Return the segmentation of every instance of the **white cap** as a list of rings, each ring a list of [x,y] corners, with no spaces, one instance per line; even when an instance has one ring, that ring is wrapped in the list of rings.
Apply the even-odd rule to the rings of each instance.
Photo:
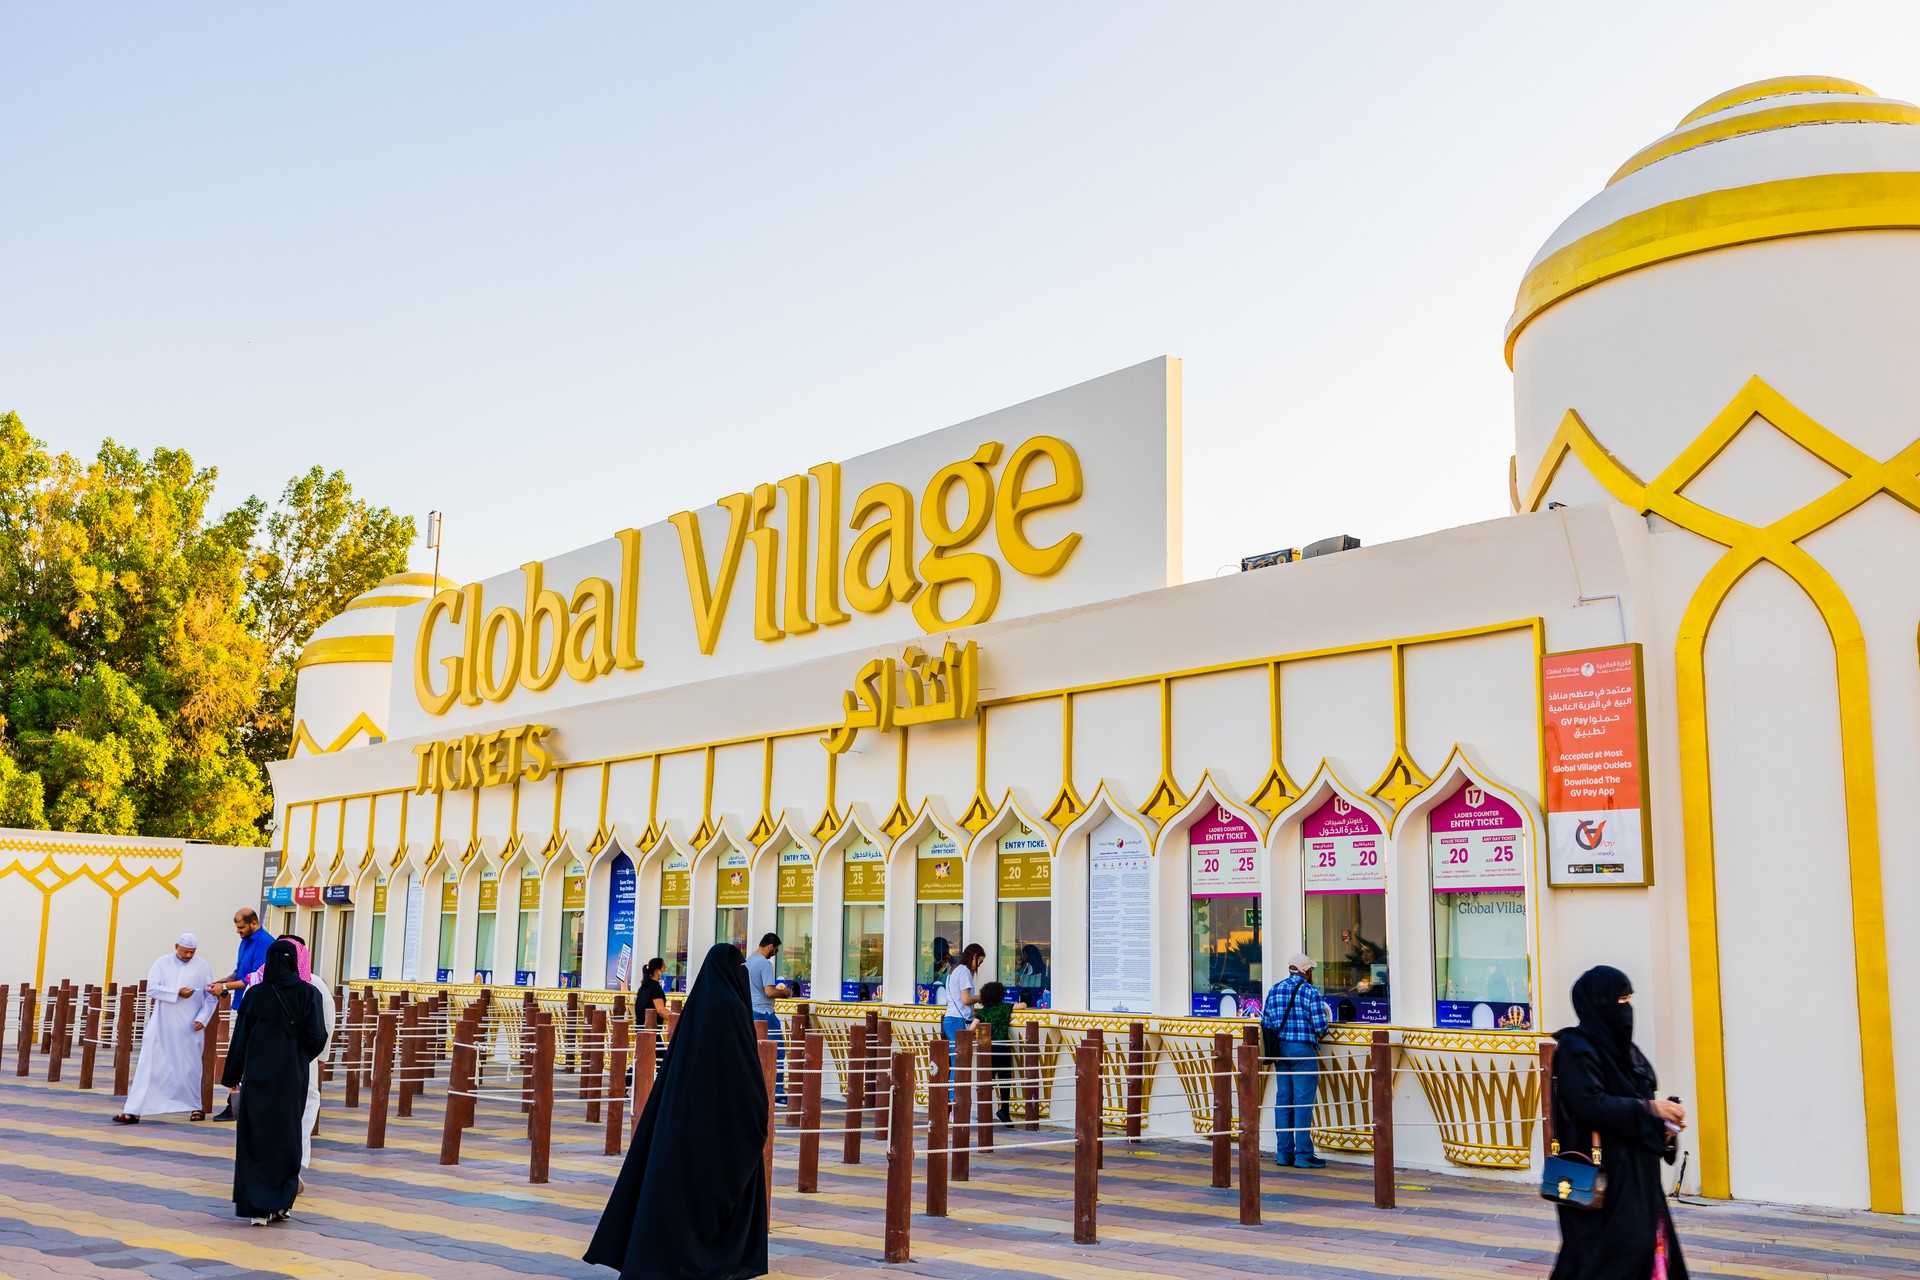
[[[1311,972],[1315,966],[1313,958],[1303,953],[1296,953],[1289,958],[1289,967],[1294,971],[1304,974]]]
[[[189,931],[180,935],[176,941],[176,946],[181,948],[197,950],[199,944],[196,935]]]

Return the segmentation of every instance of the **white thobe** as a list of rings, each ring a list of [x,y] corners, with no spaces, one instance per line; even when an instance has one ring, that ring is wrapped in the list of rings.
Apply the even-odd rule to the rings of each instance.
[[[321,1058],[316,1058],[309,1065],[309,1086],[302,1120],[300,1169],[305,1170],[311,1166],[311,1141],[321,1100]],[[328,1049],[323,1051],[321,1057],[325,1057],[331,1046],[335,1019],[333,995],[318,978],[310,977],[308,981],[318,994],[327,1035]]]
[[[198,956],[183,963],[170,952],[156,960],[147,974],[147,994],[152,1003],[142,1038],[136,1070],[122,1111],[133,1116],[200,1110],[201,1103],[203,1031],[194,1030],[193,1023],[210,1024],[218,1001],[205,990],[212,980],[207,962]],[[190,988],[193,994],[182,998],[181,988]]]

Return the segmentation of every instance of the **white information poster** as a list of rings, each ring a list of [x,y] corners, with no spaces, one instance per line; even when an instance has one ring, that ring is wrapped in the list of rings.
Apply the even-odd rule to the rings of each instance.
[[[1088,1009],[1093,1012],[1144,1013],[1150,1009],[1152,968],[1151,857],[1143,834],[1118,817],[1109,817],[1090,837]]]
[[[409,876],[405,896],[401,980],[411,982],[419,980],[419,968],[424,897],[424,883],[416,876]]]

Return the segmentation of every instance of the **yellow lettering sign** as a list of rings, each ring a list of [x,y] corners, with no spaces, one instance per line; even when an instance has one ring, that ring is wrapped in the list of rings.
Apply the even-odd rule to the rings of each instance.
[[[906,649],[898,672],[892,660],[881,658],[868,662],[858,674],[854,688],[843,695],[843,723],[821,742],[831,753],[840,754],[850,749],[862,728],[885,732],[899,726],[970,720],[977,714],[979,682],[977,642],[968,641],[964,646],[948,641],[937,660],[916,648]]]
[[[547,741],[553,731],[549,725],[527,725],[483,734],[470,734],[456,739],[418,744],[412,749],[417,759],[416,795],[507,784],[519,780],[537,782],[552,774],[556,759]]]

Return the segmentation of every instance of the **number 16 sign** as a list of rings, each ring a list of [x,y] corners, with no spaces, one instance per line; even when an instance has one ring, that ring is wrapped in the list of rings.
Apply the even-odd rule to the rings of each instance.
[[[1387,889],[1386,837],[1376,818],[1366,809],[1336,794],[1307,817],[1302,823],[1303,880],[1306,893],[1361,892],[1383,892]]]
[[[1189,831],[1191,858],[1191,891],[1193,896],[1243,896],[1260,894],[1260,882],[1256,861],[1261,840],[1253,828],[1223,807],[1216,806],[1210,814],[1195,821]]]

